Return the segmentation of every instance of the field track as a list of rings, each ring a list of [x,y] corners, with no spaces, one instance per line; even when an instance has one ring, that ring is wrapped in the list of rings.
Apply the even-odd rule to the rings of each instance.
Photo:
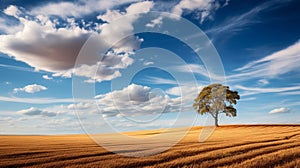
[[[88,136],[84,135],[37,136],[0,136],[0,167],[99,167],[160,167],[164,168],[171,167],[234,167],[238,168],[257,167],[300,167],[300,125],[230,125],[217,128],[211,137],[203,143],[199,143],[198,139],[201,127],[196,127],[192,128],[185,138],[175,146],[164,152],[153,156],[140,158],[132,158],[118,155],[111,152],[107,151],[93,142]],[[154,134],[150,131],[144,131],[143,134]],[[135,134],[141,134],[140,131]]]

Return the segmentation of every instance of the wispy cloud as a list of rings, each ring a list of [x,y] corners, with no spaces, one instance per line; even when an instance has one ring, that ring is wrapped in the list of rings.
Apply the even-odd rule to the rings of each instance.
[[[285,1],[276,0],[274,1],[268,1],[252,9],[247,12],[230,18],[226,20],[222,23],[221,24],[206,31],[206,33],[216,36],[229,32],[233,33],[241,31],[247,26],[261,22],[258,16],[261,12],[268,10],[274,9],[283,5],[289,2],[291,0]]]
[[[173,67],[175,71],[190,73],[198,74],[204,77],[211,79],[215,81],[225,81],[226,79],[225,74],[221,74],[222,72],[221,70],[220,74],[215,74],[211,72],[208,71],[203,65],[195,64],[187,64],[185,65],[181,65]]]
[[[291,91],[296,90],[300,90],[300,86],[283,87],[275,88],[269,88],[253,87],[247,87],[239,85],[237,85],[233,86],[237,89],[240,89],[244,91],[241,95],[242,96],[252,95],[256,94],[269,93],[277,93]]]
[[[72,98],[64,98],[66,99],[60,98],[62,99],[54,98],[26,98],[14,97],[10,97],[0,96],[0,101],[9,102],[21,103],[34,104],[47,104],[64,103],[70,103],[74,102],[74,99]],[[92,100],[79,100],[77,101],[84,102],[88,102]]]
[[[153,65],[155,63],[151,61],[147,61],[142,63],[144,64],[142,65],[148,66],[149,65]]]
[[[38,71],[36,71],[32,68],[29,68],[17,66],[12,65],[0,64],[0,67],[6,68],[14,70],[25,71],[29,72],[42,73]]]
[[[175,81],[177,80],[168,79],[164,78],[149,76],[144,79],[143,80],[150,83],[151,84],[167,84],[176,85],[179,83]]]
[[[238,101],[250,101],[258,99],[255,97],[250,97],[248,98],[243,98]]]
[[[281,95],[300,95],[300,91],[290,91],[292,92],[288,92],[278,93]]]
[[[241,67],[234,70],[235,74],[227,76],[227,78],[231,81],[235,81],[250,80],[256,78],[265,78],[263,79],[275,78],[281,75],[291,72],[298,72],[299,74],[300,64],[300,41],[297,41],[296,43],[286,48],[279,51],[275,52],[260,59],[253,61],[252,61],[245,65]],[[266,83],[266,80],[262,82]]]

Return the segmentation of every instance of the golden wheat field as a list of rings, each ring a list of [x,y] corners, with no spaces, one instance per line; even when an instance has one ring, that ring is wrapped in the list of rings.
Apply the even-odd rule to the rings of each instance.
[[[0,167],[165,167],[235,167],[239,168],[246,167],[300,167],[300,125],[233,125],[231,126],[222,126],[216,129],[210,138],[206,142],[198,143],[198,137],[202,127],[193,127],[187,135],[176,145],[164,152],[153,156],[138,158],[134,158],[118,155],[111,152],[107,151],[93,142],[88,136],[84,135],[37,136],[1,136],[0,141]],[[158,133],[155,131],[143,131],[129,134],[133,135],[135,134],[139,135],[152,134]]]

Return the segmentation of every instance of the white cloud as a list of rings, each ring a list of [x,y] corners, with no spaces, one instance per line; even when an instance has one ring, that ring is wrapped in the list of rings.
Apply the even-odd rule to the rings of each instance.
[[[103,57],[102,61],[101,61],[94,65],[82,65],[79,67],[75,69],[73,73],[78,76],[83,76],[95,81],[100,82],[104,80],[111,80],[117,77],[121,76],[121,74],[118,69],[123,69],[127,67],[133,63],[133,59],[128,56],[131,56],[127,53],[123,54],[117,54],[113,52],[109,52]]]
[[[30,85],[28,85],[22,88],[14,88],[13,92],[14,91],[16,93],[20,91],[23,91],[29,93],[34,93],[39,92],[44,90],[48,90],[47,89],[45,86],[34,84]]]
[[[12,35],[0,35],[0,41],[2,45],[0,47],[0,51],[10,56],[13,56],[16,60],[24,62],[38,70],[42,70],[50,72],[57,72],[69,69],[73,67],[78,53],[82,45],[88,37],[89,32],[85,30],[78,27],[66,28],[62,28],[56,29],[54,24],[50,20],[44,25],[32,20],[27,20],[23,18],[20,18],[20,21],[24,26],[23,30]]]
[[[179,83],[174,80],[164,78],[156,77],[148,76],[150,77],[146,77],[144,80],[151,83],[152,84],[167,84],[176,85]]]
[[[220,5],[218,1],[212,0],[182,0],[172,9],[172,13],[173,13],[180,16],[184,14],[185,12],[189,13],[195,10],[197,10],[200,18],[201,23],[206,19],[216,10],[220,7]]]
[[[133,33],[133,25],[132,27],[133,22],[139,18],[139,15],[133,15],[141,12],[144,13],[148,12],[153,6],[153,2],[147,1],[143,2],[140,2],[132,4],[128,7],[126,8],[126,12],[121,12],[118,10],[109,11],[103,15],[99,15],[98,18],[103,19],[103,21],[109,22],[116,21],[112,24],[105,24],[101,25],[101,32],[100,37],[104,39],[107,43],[111,44],[115,44],[117,42],[121,40],[120,37],[123,37],[124,33],[126,35],[132,35]],[[121,42],[118,47],[119,47],[123,50],[128,51],[128,47],[126,43]],[[137,44],[130,43],[129,49],[131,52],[131,48],[135,48]],[[123,18],[121,19],[117,19],[121,16],[127,16]],[[130,39],[127,39],[127,44],[129,40]]]
[[[144,64],[142,65],[148,66],[149,65],[153,65],[155,63],[151,61],[146,61],[142,63]]]
[[[228,34],[231,35],[235,33],[235,32],[242,31],[244,27],[249,26],[256,23],[260,23],[261,21],[258,16],[261,12],[268,10],[273,10],[280,6],[280,5],[284,5],[286,3],[283,1],[265,1],[267,2],[261,4],[246,12],[245,13],[234,16],[228,19],[225,19],[224,22],[219,25],[205,31],[205,33],[211,34],[215,36],[218,35],[222,38],[223,38],[224,34]],[[229,5],[227,1],[223,6]]]
[[[282,113],[289,113],[290,111],[291,110],[283,107],[281,108],[277,108],[270,111],[269,114],[273,114]]]
[[[127,17],[129,24],[121,25],[127,27],[129,26],[127,25],[131,25],[134,20],[138,17],[133,14],[145,13],[149,12],[152,7],[153,7],[154,3],[150,1],[143,1],[145,2],[140,2],[134,3],[129,6],[125,9],[126,11],[127,12],[122,12],[118,10],[112,10],[108,9],[105,13],[97,16],[97,19],[101,19],[101,20],[109,23],[114,21],[118,19],[123,16],[127,15],[131,17]],[[120,19],[119,21],[121,21]],[[130,16],[131,15],[133,16]]]
[[[19,61],[24,62],[37,70],[53,73],[52,76],[71,77],[73,72],[74,75],[86,77],[86,82],[100,82],[106,80],[111,80],[117,77],[121,76],[120,69],[126,68],[135,61],[130,57],[140,46],[143,39],[132,36],[116,44],[124,34],[133,34],[133,28],[132,23],[140,16],[133,14],[142,13],[148,13],[153,7],[155,2],[149,1],[136,2],[135,0],[129,0],[120,2],[116,1],[88,0],[89,1],[47,3],[46,5],[33,8],[29,11],[22,10],[24,14],[15,6],[11,6],[6,9],[6,14],[15,16],[19,21],[21,28],[16,32],[7,32],[7,35],[0,35],[0,51],[10,56]],[[95,61],[92,57],[81,63],[82,65],[74,69],[74,65],[78,54],[82,46],[90,35],[98,35],[101,48],[106,51],[107,47],[111,47],[115,43],[112,52],[108,52],[100,62]],[[106,13],[99,15],[98,19],[108,22],[88,29],[84,26],[80,27],[73,17],[77,17],[97,12],[101,10],[106,10]],[[194,10],[193,4],[180,2],[178,8]],[[130,4],[123,12],[116,10],[112,10],[113,6],[118,6],[124,4]],[[124,15],[131,15],[124,19],[119,20],[113,24],[109,24]],[[97,51],[91,51],[87,54],[100,53],[104,53],[101,49],[97,48]],[[163,18],[159,18],[151,24],[160,24]],[[59,22],[56,17],[62,17],[63,20]],[[29,17],[22,17],[25,15],[32,15]],[[44,79],[49,79],[44,75]]]
[[[26,98],[14,97],[10,97],[0,96],[0,101],[9,102],[21,103],[34,104],[46,104],[63,103],[69,103],[74,102],[74,99],[72,98],[60,98],[62,99],[56,98]],[[86,102],[91,100],[85,100],[81,99],[83,100],[77,100],[79,101]]]
[[[49,3],[43,6],[41,6],[34,8],[30,11],[31,14],[36,15],[44,15],[48,16],[53,15],[59,16],[64,18],[69,17],[81,17],[85,15],[91,14],[95,12],[101,12],[101,11],[125,4],[126,4],[138,1],[136,0],[121,0],[123,1],[115,0],[108,1],[106,0],[78,0],[80,1],[72,2],[63,2]]]
[[[70,104],[66,107],[69,109],[73,109],[72,110],[76,109],[85,110],[91,108],[92,104],[93,103],[86,102],[88,103],[81,102],[80,103],[74,104]]]
[[[51,117],[56,116],[56,113],[54,112],[47,111],[39,109],[32,107],[31,108],[18,111],[17,113],[30,116],[44,116]]]
[[[287,92],[288,94],[288,91],[300,90],[300,86],[283,87],[275,88],[269,88],[253,87],[247,87],[239,85],[237,85],[233,86],[237,89],[242,89],[240,90],[246,91],[240,95],[243,96],[256,94],[267,93],[279,93],[284,92],[282,93]]]
[[[229,0],[222,1],[218,0],[182,0],[178,1],[157,1],[160,3],[156,3],[155,9],[158,11],[162,11],[169,12],[176,15],[171,16],[167,16],[174,19],[179,19],[180,17],[181,16],[193,13],[193,18],[199,20],[202,24],[205,20],[209,19],[213,20],[213,14],[220,8],[224,7],[228,5]],[[157,18],[152,20],[151,22],[146,24],[146,26],[150,28],[154,28],[156,26],[161,27],[159,26],[163,23],[162,19],[163,21],[164,14],[163,14]]]
[[[196,87],[197,86],[187,84],[187,85],[178,86],[172,87],[166,90],[166,92],[167,94],[177,96],[182,102],[186,107],[190,107],[187,109],[191,110],[192,109],[192,105],[194,100],[202,89],[203,88],[202,86]]]
[[[171,98],[167,95],[159,94],[154,91],[152,91],[150,87],[132,84],[126,87],[121,90],[116,90],[103,95],[98,95],[96,96],[99,109],[103,109],[101,113],[105,116],[115,116],[120,115],[131,116],[135,116],[151,114],[156,114],[170,112],[175,112],[186,111],[191,109],[191,105],[187,103],[182,101],[181,97]]]
[[[93,82],[95,81],[100,82],[106,80],[111,80],[117,77],[121,76],[120,69],[126,68],[135,61],[130,57],[134,52],[135,50],[139,49],[140,45],[143,40],[137,37],[131,36],[127,37],[124,41],[120,41],[120,37],[124,35],[133,35],[133,28],[132,24],[137,18],[138,20],[139,15],[129,15],[132,14],[141,13],[145,13],[149,11],[153,6],[153,2],[147,1],[132,4],[126,8],[126,12],[121,12],[117,10],[108,10],[105,14],[97,16],[97,18],[107,22],[101,26],[101,32],[99,35],[100,39],[104,39],[104,43],[100,43],[114,48],[110,51],[101,59],[101,61],[93,65],[82,65],[73,71],[75,75],[80,76],[88,77],[89,79],[85,82]],[[128,16],[120,20],[114,22],[117,19],[122,16]],[[112,22],[112,24],[109,23]],[[122,29],[119,28],[122,27]]]
[[[15,23],[16,22],[8,19],[5,19],[0,17],[0,31],[3,31],[5,33],[9,33],[9,34],[18,32],[19,31],[23,29],[23,26],[19,24]]]
[[[268,85],[269,83],[269,81],[265,79],[260,79],[258,82],[259,85]]]
[[[162,25],[163,21],[163,17],[161,16],[155,19],[151,20],[151,22],[146,24],[146,27],[154,28],[156,26],[160,27],[158,26]]]
[[[96,98],[102,97],[106,97],[107,99],[111,99],[111,98],[115,99],[116,102],[121,101],[119,102],[126,101],[134,101],[141,102],[148,101],[150,97],[150,87],[133,84],[132,84],[127,87],[121,90],[118,90],[105,94],[105,96],[101,95],[100,96],[96,96]]]
[[[134,3],[132,4],[127,8],[126,9],[127,14],[131,14],[144,13],[148,13],[150,10],[154,5],[155,4],[151,1],[144,1],[142,2]]]
[[[177,71],[184,72],[192,72],[200,74],[204,76],[207,76],[208,78],[209,74],[208,75],[207,71],[204,66],[196,64],[188,64],[184,65],[180,65],[173,68],[177,70]]]
[[[43,108],[32,107],[13,112],[12,111],[6,115],[12,117],[12,123],[14,123],[14,128],[10,129],[7,127],[9,131],[5,131],[10,134],[60,134],[77,133],[81,133],[80,125],[77,119],[72,110],[67,109],[67,105],[54,105],[56,106],[51,106]],[[29,129],[31,131],[25,131]],[[3,114],[2,110],[0,113]]]
[[[98,14],[97,19],[107,22],[111,22],[122,17],[124,14],[125,13],[122,13],[118,10],[110,10],[108,9],[105,14],[99,15]]]
[[[208,77],[206,78],[222,81],[226,80],[225,79],[225,73],[224,76],[215,74],[213,73],[209,73],[206,68],[202,65],[196,64],[186,64],[184,65],[180,65],[172,67],[174,68],[174,70],[181,72],[189,73],[193,73],[198,74],[204,77]]]
[[[78,26],[74,19],[66,18],[67,25],[63,27],[59,26],[59,22],[54,19],[51,19],[45,14],[37,12],[34,20],[17,16],[15,17],[20,21],[20,25],[23,25],[23,29],[16,33],[5,35],[0,35],[0,43],[4,45],[0,45],[0,51],[14,58],[15,59],[26,63],[37,70],[42,70],[48,72],[53,73],[53,76],[71,77],[73,71],[78,76],[82,76],[87,77],[87,82],[96,81],[100,82],[104,80],[109,80],[121,76],[119,69],[125,68],[133,63],[133,59],[129,57],[134,51],[140,47],[140,44],[143,40],[133,36],[127,38],[127,39],[116,44],[121,36],[125,34],[133,34],[133,29],[132,24],[138,17],[138,15],[134,15],[112,25],[108,23],[106,23],[100,26],[100,33],[93,29],[87,30]],[[92,58],[86,58],[77,69],[73,69],[77,56],[82,46],[90,35],[99,35],[98,43],[101,47],[95,48],[87,54],[92,55]],[[130,4],[130,6],[126,8],[126,12],[119,13],[120,16],[142,12],[147,12],[153,7],[153,2],[148,1]],[[112,46],[114,44],[112,51],[107,53],[100,62],[95,63],[94,55],[98,57],[100,53],[106,52],[106,49]],[[111,13],[118,14],[118,11],[110,11],[109,9],[105,16],[111,15]],[[56,10],[62,10],[58,6],[57,9],[50,5],[49,11],[51,14],[51,9]],[[64,2],[61,4],[67,4],[70,2]],[[100,4],[105,5],[105,1]],[[100,16],[98,18],[106,18]],[[110,17],[111,19],[115,19],[114,17]]]
[[[249,97],[247,98],[243,98],[238,101],[250,101],[258,99],[255,97]]]
[[[24,67],[11,65],[1,64],[0,63],[0,67],[2,67],[15,70],[23,71],[32,72],[36,72],[34,73],[38,72],[33,70],[35,69]]]
[[[8,122],[13,120],[13,118],[11,117],[1,117],[0,120],[0,122]]]
[[[300,91],[293,91],[289,92],[284,92],[278,94],[282,95],[300,95]]]
[[[49,75],[43,75],[42,77],[44,78],[42,79],[51,80],[54,78],[47,76]]]
[[[249,78],[250,75],[252,77],[250,78],[259,77],[270,78],[274,78],[287,73],[290,72],[299,72],[300,66],[300,41],[299,41],[294,44],[282,50],[276,52],[258,60],[254,61],[251,62],[235,70],[240,73],[235,75],[230,76],[230,78],[242,78],[240,77]]]
[[[184,95],[182,94],[189,95],[186,97],[191,97],[191,100],[193,100],[201,90],[202,88],[203,87],[196,88],[198,87],[188,85],[184,85],[182,86],[178,86],[167,89],[166,92],[168,94],[179,96]]]
[[[6,8],[3,12],[7,15],[11,16],[18,17],[18,15],[22,12],[18,9],[19,8],[13,5],[10,5],[10,6]]]

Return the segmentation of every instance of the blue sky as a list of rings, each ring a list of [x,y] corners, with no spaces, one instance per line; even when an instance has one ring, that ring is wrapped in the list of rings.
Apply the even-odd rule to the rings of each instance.
[[[108,132],[107,125],[111,130],[124,131],[209,124],[205,116],[198,116],[191,106],[195,97],[202,87],[214,81],[219,81],[240,92],[241,98],[237,106],[238,116],[234,118],[221,117],[220,124],[252,124],[277,123],[300,124],[299,108],[300,104],[300,53],[300,2],[295,0],[252,1],[224,0],[142,1],[137,0],[115,1],[93,0],[81,1],[42,1],[0,0],[0,134],[58,134],[90,132],[95,133]],[[137,30],[141,25],[151,32],[138,32]],[[93,58],[93,52],[102,53]],[[92,41],[94,36],[99,39]],[[97,44],[96,50],[92,44]],[[177,37],[171,35],[178,33]]]

